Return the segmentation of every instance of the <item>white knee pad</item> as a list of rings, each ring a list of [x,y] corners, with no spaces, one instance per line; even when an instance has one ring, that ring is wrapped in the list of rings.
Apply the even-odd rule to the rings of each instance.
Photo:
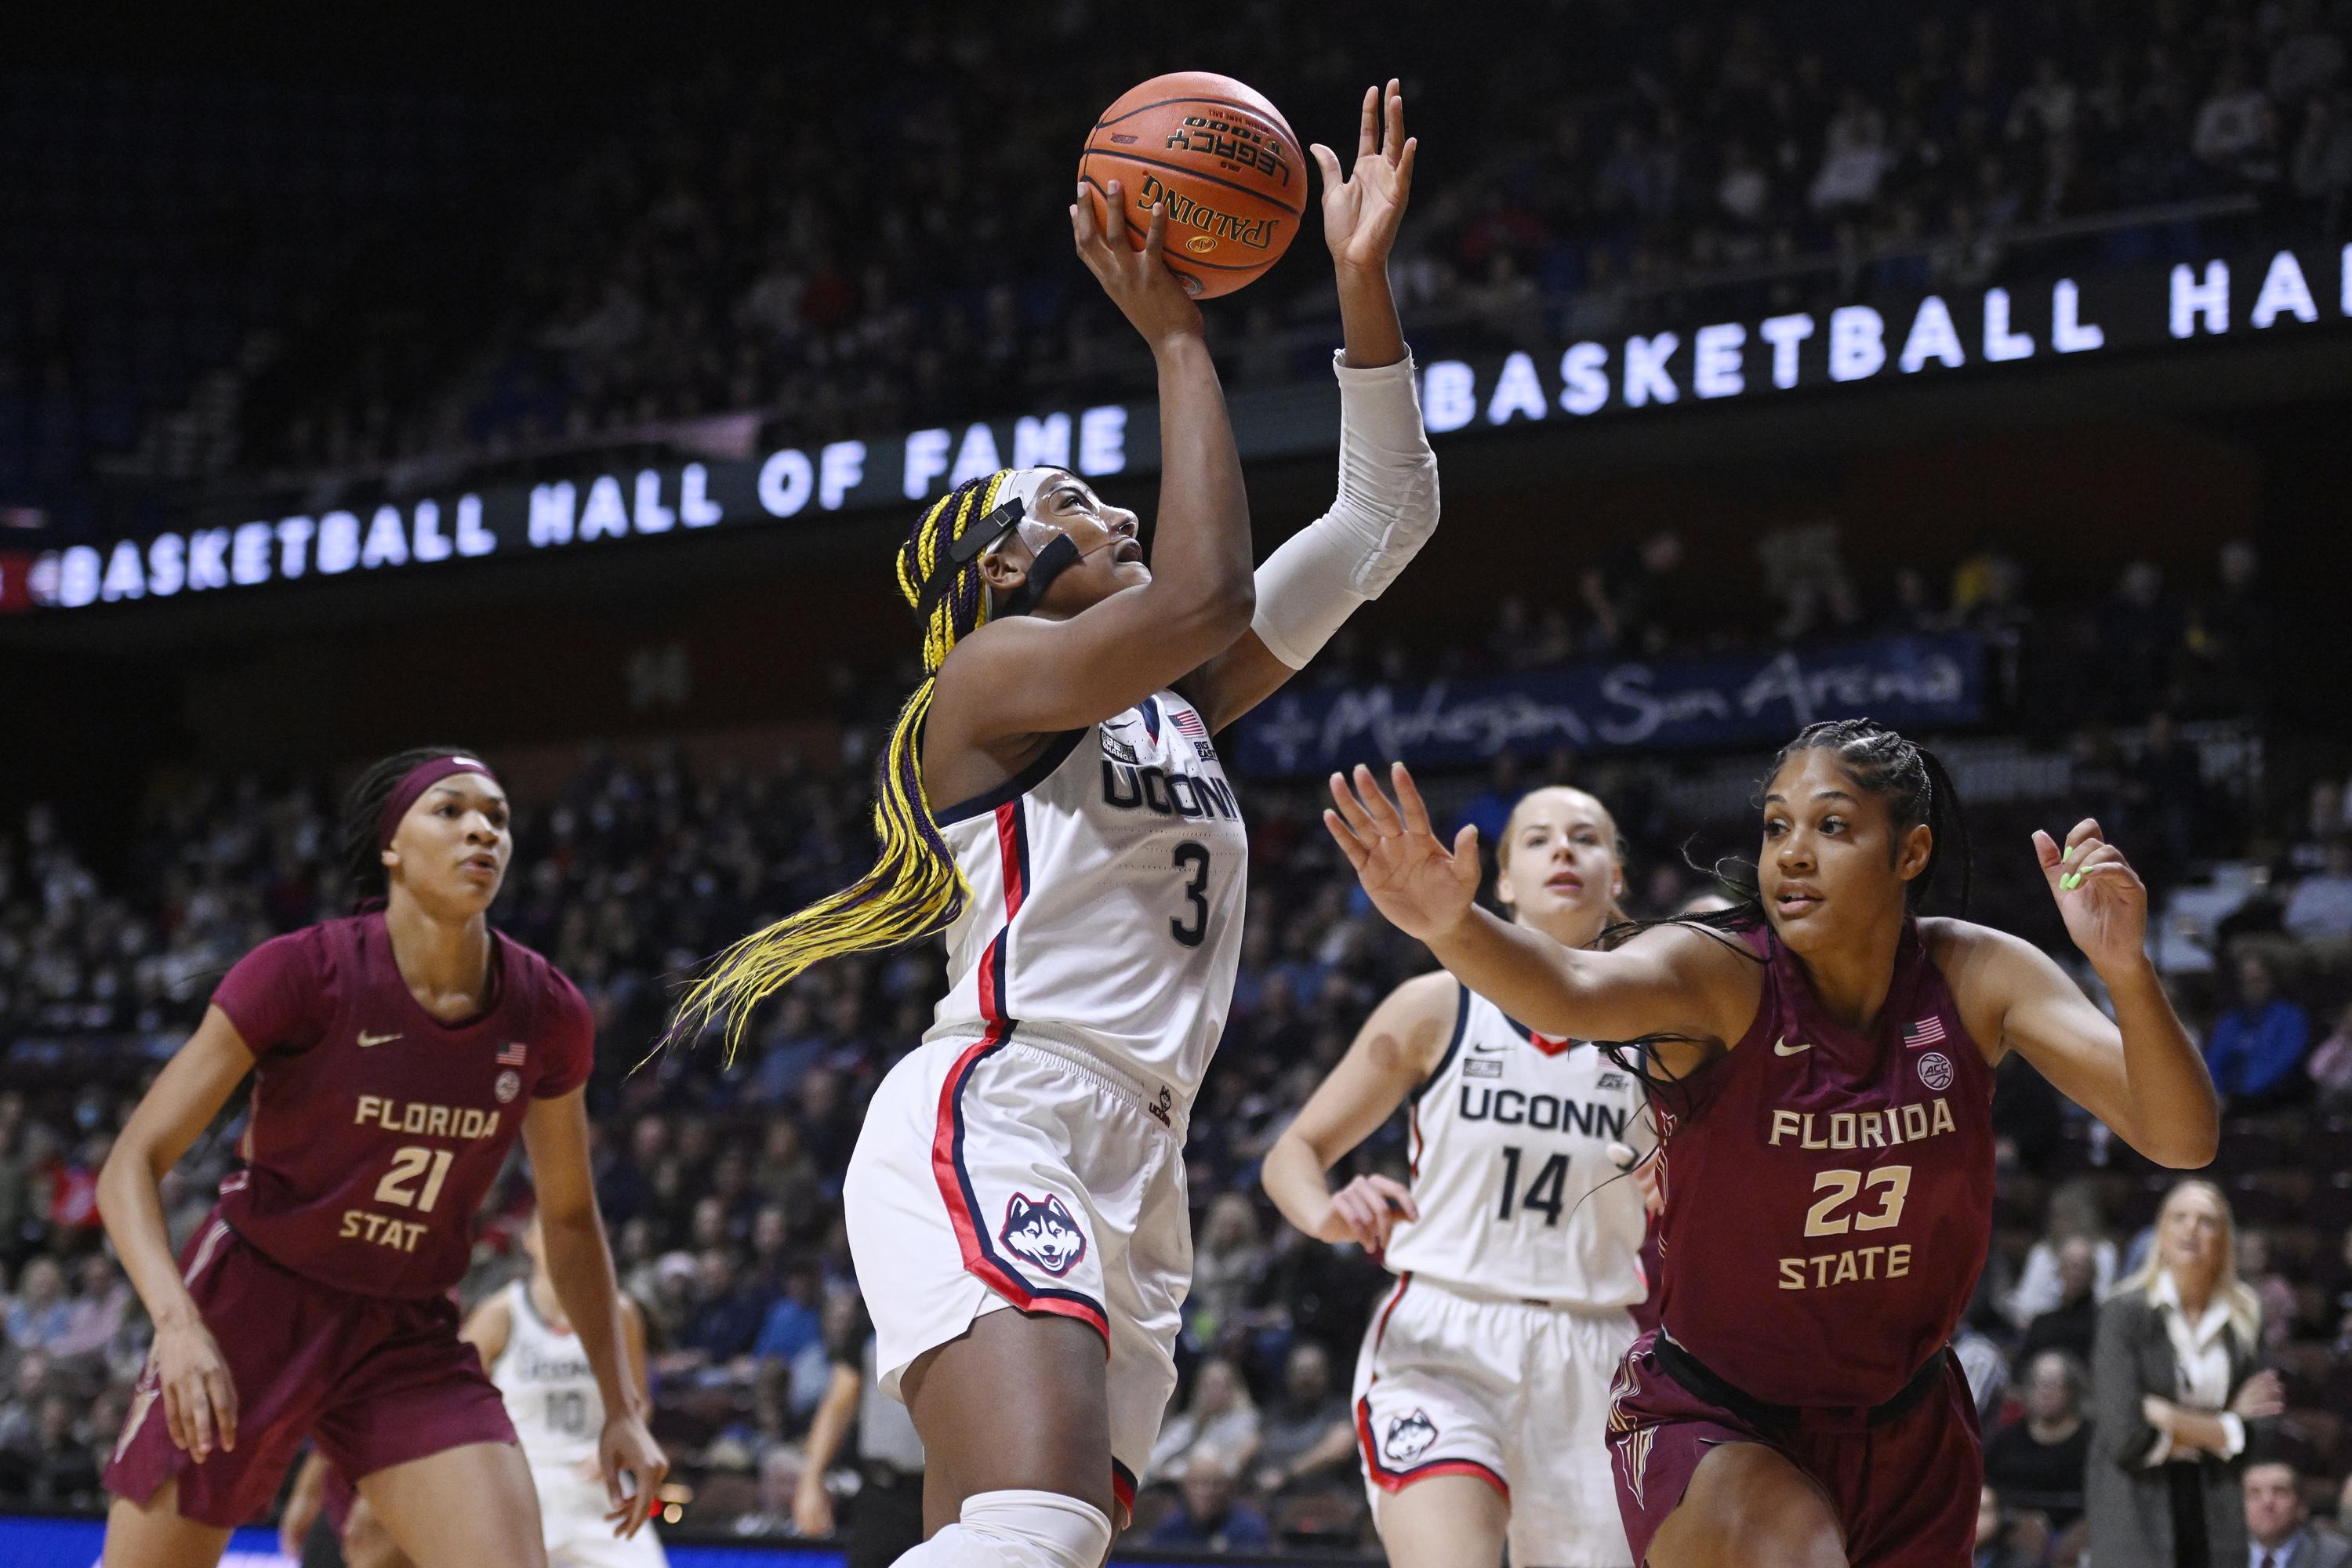
[[[1040,1490],[1000,1490],[975,1494],[963,1502],[959,1522],[933,1537],[934,1544],[951,1533],[962,1533],[967,1546],[976,1548],[1006,1568],[1098,1568],[1106,1557],[1114,1533],[1109,1521],[1101,1510],[1069,1496]]]

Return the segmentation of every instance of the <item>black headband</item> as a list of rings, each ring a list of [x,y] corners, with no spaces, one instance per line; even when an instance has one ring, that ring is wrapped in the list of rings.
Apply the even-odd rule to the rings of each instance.
[[[926,619],[961,570],[970,565],[1025,517],[1025,504],[1017,495],[988,513],[947,545],[944,558],[934,569],[919,595],[916,607],[918,617]]]
[[[939,600],[947,593],[957,576],[1027,516],[1024,502],[1017,496],[996,508],[947,544],[945,558],[936,566],[919,596],[916,609],[919,619],[927,620]],[[1001,608],[1005,615],[1025,614],[1040,601],[1055,578],[1081,558],[1076,547],[1064,532],[1035,554],[1022,585],[1005,597]]]

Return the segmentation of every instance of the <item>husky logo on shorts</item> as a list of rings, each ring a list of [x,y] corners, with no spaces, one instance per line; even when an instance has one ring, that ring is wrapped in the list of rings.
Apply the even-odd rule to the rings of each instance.
[[[1066,1275],[1085,1255],[1086,1239],[1060,1197],[1050,1194],[1043,1200],[1033,1200],[1016,1192],[1010,1201],[999,1239],[1011,1252],[1038,1269],[1056,1278]]]
[[[1434,1441],[1438,1434],[1437,1428],[1423,1409],[1417,1408],[1409,1415],[1391,1420],[1382,1446],[1382,1457],[1394,1463],[1409,1463],[1427,1449]]]

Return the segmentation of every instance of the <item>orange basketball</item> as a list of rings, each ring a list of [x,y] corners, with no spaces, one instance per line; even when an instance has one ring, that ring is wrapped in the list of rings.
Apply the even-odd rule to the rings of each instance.
[[[1087,137],[1078,174],[1099,222],[1107,221],[1107,188],[1118,180],[1128,209],[1130,242],[1140,249],[1154,204],[1168,204],[1165,258],[1194,298],[1233,293],[1278,261],[1297,233],[1307,198],[1305,159],[1287,121],[1265,97],[1234,79],[1208,72],[1177,72],[1151,79],[1127,92],[1106,110]]]

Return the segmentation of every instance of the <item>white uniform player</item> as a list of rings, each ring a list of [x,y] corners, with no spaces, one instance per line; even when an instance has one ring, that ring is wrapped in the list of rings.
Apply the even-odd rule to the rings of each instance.
[[[1429,1568],[1508,1556],[1516,1568],[1625,1568],[1632,1557],[1617,1510],[1602,1434],[1611,1382],[1636,1331],[1627,1309],[1648,1294],[1639,1262],[1649,1198],[1636,1162],[1653,1142],[1638,1079],[1592,1047],[1541,1039],[1441,971],[1408,980],[1383,1001],[1262,1163],[1265,1188],[1287,1217],[1307,1235],[1378,1252],[1400,1279],[1370,1321],[1355,1379],[1355,1431],[1380,1531],[1393,1568]],[[1603,803],[1580,789],[1546,785],[1517,801],[1496,841],[1496,898],[1519,925],[1568,947],[1590,946],[1615,919],[1624,881],[1615,824]],[[1329,1191],[1328,1173],[1402,1109],[1407,1111],[1411,1169],[1406,1182],[1369,1171]]]
[[[1176,1376],[1172,1351],[1192,1263],[1182,1147],[1189,1110],[1224,1024],[1237,965],[1245,892],[1247,839],[1234,795],[1197,710],[1165,691],[1118,715],[1065,736],[1023,775],[987,795],[934,814],[972,894],[948,936],[950,984],[923,1046],[895,1067],[876,1093],[844,1186],[850,1236],[888,1393],[915,1357],[961,1334],[977,1316],[1005,1306],[1072,1316],[1101,1331],[1108,1342],[1113,1469],[1123,1503],[1146,1463]]]
[[[596,1456],[604,1413],[595,1378],[576,1334],[547,1324],[532,1304],[528,1279],[517,1279],[504,1289],[509,1325],[504,1346],[487,1371],[504,1400],[537,1488],[544,1542],[551,1568],[664,1568],[667,1559],[651,1525],[628,1539],[615,1538]]]
[[[1472,1474],[1492,1482],[1510,1500],[1511,1562],[1525,1568],[1612,1568],[1627,1561],[1602,1427],[1611,1380],[1637,1333],[1627,1309],[1648,1294],[1637,1257],[1647,1226],[1643,1188],[1627,1168],[1650,1143],[1639,1081],[1597,1049],[1535,1036],[1484,998],[1462,989],[1448,1053],[1410,1104],[1411,1190],[1420,1217],[1396,1225],[1383,1259],[1400,1279],[1374,1316],[1358,1362],[1354,1393],[1359,1442],[1370,1485],[1391,1492],[1425,1475]]]

